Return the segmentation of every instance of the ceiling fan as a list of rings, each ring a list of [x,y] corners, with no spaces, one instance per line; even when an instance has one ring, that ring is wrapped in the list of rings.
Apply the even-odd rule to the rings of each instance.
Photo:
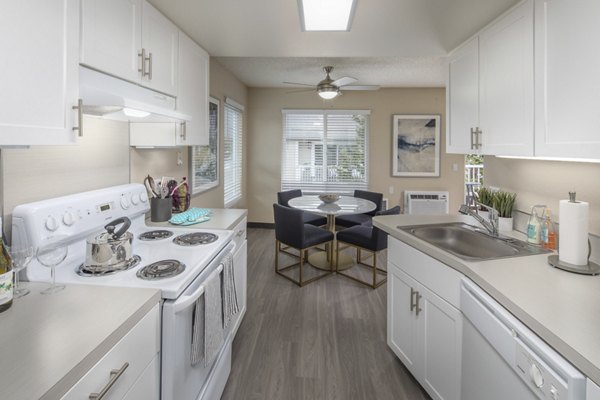
[[[332,66],[326,66],[322,68],[326,74],[325,78],[315,85],[291,82],[282,82],[285,84],[299,85],[306,86],[311,86],[311,89],[306,89],[295,91],[293,92],[299,92],[316,90],[321,98],[328,100],[328,99],[332,99],[339,95],[342,91],[351,90],[378,90],[381,86],[373,85],[350,85],[358,80],[352,77],[342,77],[334,80],[329,76],[334,67]]]

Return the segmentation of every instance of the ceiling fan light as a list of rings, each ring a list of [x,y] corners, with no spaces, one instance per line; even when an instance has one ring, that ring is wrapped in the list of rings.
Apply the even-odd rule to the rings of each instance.
[[[335,98],[339,93],[340,92],[336,89],[328,88],[327,89],[319,90],[318,93],[320,97],[326,100],[329,100]]]
[[[298,0],[301,22],[303,31],[349,31],[352,17],[354,12],[356,0]]]

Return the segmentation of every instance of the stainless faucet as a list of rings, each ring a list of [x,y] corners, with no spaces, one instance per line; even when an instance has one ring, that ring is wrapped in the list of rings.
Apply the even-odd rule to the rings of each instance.
[[[460,214],[469,215],[476,219],[488,232],[492,236],[499,237],[499,232],[498,228],[499,220],[499,214],[497,210],[490,206],[485,205],[480,203],[473,199],[469,199],[477,206],[482,206],[486,208],[489,212],[489,220],[487,221],[477,213],[477,207],[474,212],[469,205],[465,204],[461,205],[459,209]]]

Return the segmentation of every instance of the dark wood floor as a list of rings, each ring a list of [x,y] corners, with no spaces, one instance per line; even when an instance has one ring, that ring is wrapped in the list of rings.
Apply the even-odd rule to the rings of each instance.
[[[260,399],[311,399],[344,400],[348,399],[407,400],[430,399],[419,385],[386,345],[386,284],[375,290],[358,284],[344,277],[332,275],[301,288],[274,273],[274,231],[267,229],[248,229],[248,308],[233,345],[232,370],[222,398],[231,400]]]

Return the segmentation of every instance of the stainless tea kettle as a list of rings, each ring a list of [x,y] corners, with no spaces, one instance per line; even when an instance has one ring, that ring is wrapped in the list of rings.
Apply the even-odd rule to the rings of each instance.
[[[126,266],[132,257],[132,248],[133,234],[127,231],[131,225],[131,221],[126,216],[112,221],[104,227],[106,231],[87,238],[87,242],[85,268],[91,271],[100,272],[110,269],[112,270],[121,268]],[[119,230],[115,231],[118,224],[122,224]]]

